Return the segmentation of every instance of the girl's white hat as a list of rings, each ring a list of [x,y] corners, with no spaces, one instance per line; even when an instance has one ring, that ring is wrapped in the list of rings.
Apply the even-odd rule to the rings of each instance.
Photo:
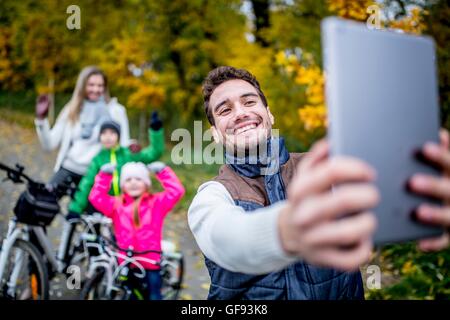
[[[151,185],[151,181],[149,175],[149,171],[145,164],[141,162],[128,162],[121,168],[120,183],[121,188],[122,188],[125,181],[129,178],[133,177],[138,178],[144,181],[144,182],[149,188]]]

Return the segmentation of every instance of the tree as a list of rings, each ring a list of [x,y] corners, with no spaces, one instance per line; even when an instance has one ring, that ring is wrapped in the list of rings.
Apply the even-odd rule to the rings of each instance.
[[[269,0],[251,0],[253,12],[255,17],[254,21],[255,29],[254,33],[256,42],[260,44],[263,47],[268,47],[269,43],[264,35],[266,31],[270,26],[270,16],[269,7],[270,5]]]
[[[428,14],[424,16],[425,33],[430,35],[435,39],[437,54],[437,62],[439,70],[439,88],[441,108],[441,124],[448,129],[450,129],[450,26],[448,22],[448,18],[450,15],[450,6],[448,1],[442,1],[437,2],[433,5],[427,7]]]

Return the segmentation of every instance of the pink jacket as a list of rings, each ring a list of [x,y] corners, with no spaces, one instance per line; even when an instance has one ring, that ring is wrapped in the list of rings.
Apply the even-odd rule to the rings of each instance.
[[[108,194],[113,176],[103,172],[99,172],[96,177],[94,185],[89,196],[89,200],[95,208],[105,215],[113,220],[115,234],[118,245],[123,248],[128,248],[132,246],[134,251],[161,250],[162,231],[163,221],[166,215],[184,195],[185,191],[179,179],[171,168],[166,167],[155,176],[162,184],[164,191],[155,194],[145,193],[142,197],[138,211],[140,224],[139,226],[135,226],[133,218],[134,199],[126,194],[118,197],[115,197]],[[159,261],[161,256],[157,253],[149,253],[141,256],[153,260]],[[158,267],[149,263],[138,261],[146,269],[158,269]],[[119,263],[123,260],[119,259]]]

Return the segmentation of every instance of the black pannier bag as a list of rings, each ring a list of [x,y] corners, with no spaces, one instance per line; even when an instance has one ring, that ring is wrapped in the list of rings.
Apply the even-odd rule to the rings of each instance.
[[[18,221],[24,223],[32,225],[38,225],[45,226],[50,224],[58,213],[60,209],[56,195],[52,192],[46,189],[44,184],[37,184],[33,185],[29,185],[27,189],[20,196],[15,206],[14,211]]]

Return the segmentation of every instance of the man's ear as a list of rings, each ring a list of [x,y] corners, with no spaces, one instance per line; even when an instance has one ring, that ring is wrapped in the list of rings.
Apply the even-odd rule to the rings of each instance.
[[[214,141],[218,144],[220,143],[219,133],[214,125],[212,127],[211,125],[211,130]]]
[[[268,107],[267,105],[267,110],[270,121],[272,126],[274,125],[274,118],[271,112],[270,111],[269,105]]]

